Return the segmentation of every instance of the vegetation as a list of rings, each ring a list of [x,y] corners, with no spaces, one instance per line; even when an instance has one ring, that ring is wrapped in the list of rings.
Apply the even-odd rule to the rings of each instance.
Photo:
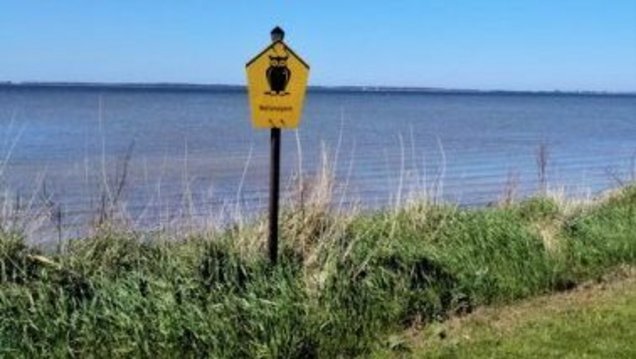
[[[391,340],[409,351],[382,350],[375,353],[377,357],[464,358],[590,358],[636,358],[636,312],[636,272],[631,268],[617,271],[619,275],[606,278],[600,283],[589,283],[572,291],[536,298],[512,305],[482,308],[471,315],[428,326],[425,330],[414,332],[408,331],[402,336],[396,336]]]
[[[366,356],[383,347],[398,351],[403,347],[391,341],[389,334],[466,313],[484,305],[508,303],[534,295],[571,289],[584,281],[600,277],[617,266],[636,263],[636,188],[628,187],[602,200],[584,205],[569,205],[544,196],[516,203],[479,209],[470,209],[414,201],[400,208],[369,213],[341,213],[330,208],[327,201],[298,205],[285,212],[282,219],[281,260],[275,269],[268,265],[264,251],[264,224],[258,221],[220,231],[174,238],[166,233],[124,231],[105,224],[94,235],[65,243],[57,253],[45,253],[26,245],[21,234],[5,231],[0,234],[0,356],[17,357],[105,356],[218,357],[335,357]]]

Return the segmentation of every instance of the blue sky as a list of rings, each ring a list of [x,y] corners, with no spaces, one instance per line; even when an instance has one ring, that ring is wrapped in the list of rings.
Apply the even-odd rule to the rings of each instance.
[[[0,81],[58,81],[244,83],[244,63],[269,42],[269,30],[279,23],[287,32],[287,42],[313,66],[310,81],[313,85],[374,85],[523,90],[587,90],[636,91],[636,0],[461,0],[347,1],[343,0],[299,1],[283,0],[258,1],[76,0],[37,1],[33,0],[0,0]]]

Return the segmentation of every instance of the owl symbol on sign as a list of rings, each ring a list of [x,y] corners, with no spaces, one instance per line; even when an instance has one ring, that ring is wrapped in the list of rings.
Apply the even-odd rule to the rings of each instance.
[[[266,75],[270,90],[267,94],[273,96],[284,96],[290,93],[285,91],[291,77],[291,70],[287,66],[288,56],[273,56],[269,55],[270,65],[266,71]]]

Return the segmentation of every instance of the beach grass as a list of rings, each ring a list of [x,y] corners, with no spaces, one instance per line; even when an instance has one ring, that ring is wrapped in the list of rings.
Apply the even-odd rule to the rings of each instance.
[[[23,233],[5,230],[0,235],[0,356],[13,357],[249,357],[288,358],[369,356],[378,350],[392,350],[391,334],[412,327],[426,327],[486,306],[514,303],[524,298],[575,288],[581,283],[599,278],[621,266],[636,263],[636,186],[627,186],[588,203],[571,205],[544,194],[521,201],[474,209],[413,199],[391,209],[349,212],[333,210],[328,198],[286,207],[281,216],[281,245],[279,265],[271,267],[265,252],[266,225],[259,219],[218,230],[180,235],[159,231],[128,230],[105,222],[89,237],[66,241],[55,253],[27,245]]]

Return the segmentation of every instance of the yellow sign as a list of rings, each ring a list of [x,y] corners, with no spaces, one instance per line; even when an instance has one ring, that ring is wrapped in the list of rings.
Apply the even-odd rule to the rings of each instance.
[[[253,126],[257,128],[295,128],[299,125],[310,67],[283,42],[279,40],[274,42],[246,64],[246,68],[248,84],[248,93],[251,110]]]

